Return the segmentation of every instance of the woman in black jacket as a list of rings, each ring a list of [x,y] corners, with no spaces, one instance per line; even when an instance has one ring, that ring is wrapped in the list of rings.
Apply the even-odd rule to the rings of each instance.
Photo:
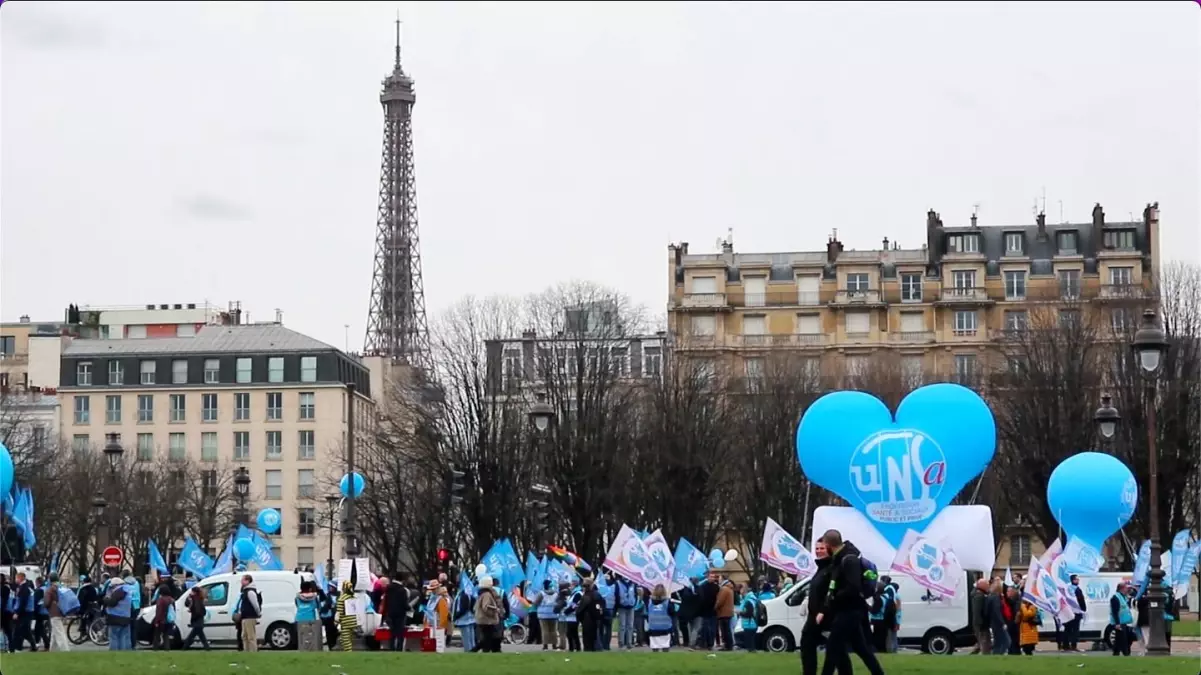
[[[801,633],[800,655],[802,667],[802,675],[817,675],[817,648],[823,642],[822,626],[817,623],[817,616],[822,613],[825,606],[831,571],[827,548],[823,541],[819,541],[815,544],[814,553],[817,569],[808,584],[807,617]]]

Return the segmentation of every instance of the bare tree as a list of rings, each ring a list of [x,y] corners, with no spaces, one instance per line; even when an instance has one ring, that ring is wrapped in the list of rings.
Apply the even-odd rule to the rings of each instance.
[[[234,481],[235,469],[229,465],[190,462],[178,467],[182,472],[180,503],[183,529],[198,545],[206,550],[220,549],[236,525],[235,519],[238,502]]]

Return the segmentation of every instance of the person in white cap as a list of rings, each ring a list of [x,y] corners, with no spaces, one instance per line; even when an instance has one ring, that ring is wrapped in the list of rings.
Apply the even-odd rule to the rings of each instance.
[[[479,592],[475,607],[475,618],[477,629],[480,633],[479,640],[479,651],[499,653],[501,641],[500,626],[502,610],[500,601],[493,587],[493,580],[491,576],[485,575],[479,579]]]

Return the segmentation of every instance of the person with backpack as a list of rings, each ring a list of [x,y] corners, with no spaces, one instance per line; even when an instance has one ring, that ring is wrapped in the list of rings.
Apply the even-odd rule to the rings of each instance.
[[[473,599],[466,588],[461,587],[456,590],[452,612],[452,622],[459,630],[464,654],[474,651],[476,644],[476,627],[474,615]]]
[[[70,642],[67,636],[65,617],[79,610],[79,604],[76,594],[71,589],[62,587],[57,574],[52,573],[49,578],[49,583],[44,594],[44,601],[49,619],[49,643],[48,650],[53,651],[70,651]]]
[[[830,629],[822,675],[832,675],[836,668],[845,673],[851,672],[850,651],[856,653],[864,663],[871,675],[883,675],[883,670],[869,644],[863,626],[866,620],[867,610],[865,599],[872,596],[878,580],[878,571],[873,563],[862,558],[859,550],[849,541],[844,541],[839,531],[830,529],[821,536],[831,557],[831,570],[823,611],[816,617],[818,624],[828,620]]]
[[[647,628],[648,641],[652,652],[666,652],[670,651],[673,628],[674,607],[663,585],[659,584],[654,589],[646,604]]]
[[[763,606],[753,588],[748,587],[739,607],[739,616],[742,630],[738,635],[739,647],[749,652],[755,652],[759,625],[757,621],[758,609]]]
[[[204,631],[207,612],[204,593],[202,587],[194,586],[189,592],[185,605],[189,612],[189,633],[183,643],[183,649],[189,649],[194,641],[198,639],[206,652],[211,648]]]
[[[262,602],[262,597],[259,591],[255,588],[252,575],[246,573],[241,580],[241,590],[239,604],[239,614],[235,616],[235,622],[241,626],[242,651],[249,652],[257,652],[258,648],[257,633],[257,624],[261,616]]]

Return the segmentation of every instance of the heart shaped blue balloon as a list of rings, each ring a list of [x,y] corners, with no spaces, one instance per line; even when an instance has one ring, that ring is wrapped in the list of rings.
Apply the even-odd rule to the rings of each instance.
[[[994,455],[996,440],[995,420],[986,403],[974,391],[956,384],[942,383],[920,387],[909,394],[899,405],[895,418],[884,403],[868,393],[852,391],[831,392],[815,401],[804,414],[797,431],[797,454],[803,472],[811,481],[843,498],[853,507],[860,511],[893,546],[899,546],[908,528],[921,532],[955,497],[964,486],[983,471]]]

